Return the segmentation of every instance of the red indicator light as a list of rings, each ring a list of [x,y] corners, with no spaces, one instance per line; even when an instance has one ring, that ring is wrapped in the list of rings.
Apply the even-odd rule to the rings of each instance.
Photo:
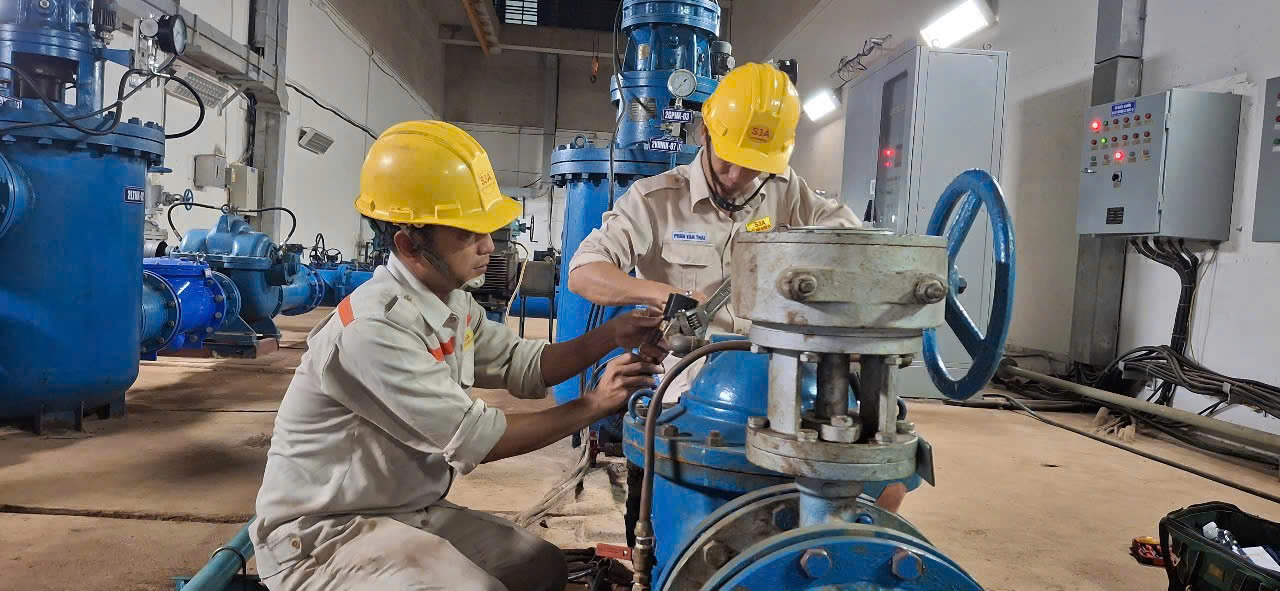
[[[1121,122],[1120,121],[1119,119],[1113,119],[1112,123],[1117,125]]]
[[[888,161],[884,163],[885,168],[886,167],[892,167],[894,162]]]
[[[1128,136],[1127,134],[1122,136],[1122,139],[1127,140],[1129,139],[1129,134]]]
[[[1146,119],[1150,119],[1152,114],[1148,113],[1144,115]]]
[[[1098,141],[1096,140],[1092,140],[1092,144],[1095,145],[1097,145]]]
[[[1124,159],[1124,153],[1120,151],[1117,151],[1114,155],[1115,160],[1120,160]]]
[[[1127,123],[1130,122],[1130,118],[1129,117],[1125,117],[1123,121]]]
[[[1091,124],[1091,129],[1095,131],[1096,131],[1100,130],[1101,126],[1101,121],[1097,120],[1094,120]]]
[[[1144,137],[1150,137],[1150,132],[1144,132]]]
[[[887,157],[893,157],[896,153],[894,149],[890,148],[887,148],[883,150],[883,154]]]
[[[1118,138],[1119,137],[1113,136],[1111,139],[1112,143],[1113,142],[1119,141]]]

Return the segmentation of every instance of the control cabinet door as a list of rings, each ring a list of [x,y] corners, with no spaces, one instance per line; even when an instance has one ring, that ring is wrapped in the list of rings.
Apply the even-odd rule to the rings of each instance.
[[[1091,107],[1082,123],[1081,176],[1077,226],[1078,233],[1103,235],[1157,234],[1160,230],[1160,205],[1162,194],[1163,145],[1165,136],[1168,93],[1163,93]]]
[[[847,97],[844,167],[842,193],[845,204],[866,221],[866,226],[890,229],[900,234],[908,232],[909,202],[909,178],[911,147],[911,131],[914,125],[915,88],[918,50],[913,50],[895,59],[851,87]]]

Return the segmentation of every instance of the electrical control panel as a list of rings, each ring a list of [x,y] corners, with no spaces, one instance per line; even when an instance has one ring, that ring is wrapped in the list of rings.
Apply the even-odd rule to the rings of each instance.
[[[1166,92],[1090,107],[1082,124],[1081,177],[1076,229],[1081,235],[1160,236],[1222,242],[1229,237],[1230,214],[1234,189],[1241,97],[1233,94],[1174,89]]]
[[[1263,116],[1261,124],[1261,144],[1252,240],[1260,242],[1280,242],[1280,77],[1268,79],[1261,104]]]
[[[846,105],[842,201],[864,219],[864,226],[889,229],[902,234],[923,234],[940,196],[957,175],[975,167],[1000,177],[1008,54],[1000,51],[915,46],[889,58],[850,83],[844,101]],[[993,289],[992,242],[988,221],[984,212],[975,222],[954,263],[966,286],[957,296],[979,326],[987,326]],[[919,359],[898,376],[900,392],[914,396],[940,396]],[[951,331],[939,331],[939,347],[950,371],[960,375],[969,369],[968,354]]]

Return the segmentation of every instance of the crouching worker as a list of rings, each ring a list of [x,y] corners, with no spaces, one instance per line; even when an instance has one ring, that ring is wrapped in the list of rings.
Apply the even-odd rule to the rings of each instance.
[[[558,344],[519,339],[506,326],[486,320],[483,308],[460,286],[483,274],[494,245],[489,234],[515,220],[521,206],[500,193],[485,150],[464,131],[442,122],[418,121],[392,126],[372,145],[363,167],[356,209],[393,242],[393,256],[308,336],[308,347],[280,406],[251,531],[260,576],[271,590],[561,590],[566,584],[566,567],[559,549],[504,519],[453,505],[444,498],[454,479],[483,463],[528,453],[557,442],[601,418],[620,411],[632,391],[652,385],[663,352],[651,347],[611,360],[597,388],[580,399],[537,413],[508,415],[468,396],[470,387],[505,388],[518,397],[542,398],[548,387],[572,377],[616,347],[635,348],[654,340],[659,317],[637,313],[623,316],[576,339]]]

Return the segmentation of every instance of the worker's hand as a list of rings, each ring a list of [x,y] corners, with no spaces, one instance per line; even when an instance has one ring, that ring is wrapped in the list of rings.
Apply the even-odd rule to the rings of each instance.
[[[586,393],[583,399],[601,416],[607,416],[622,410],[631,394],[640,389],[654,387],[656,374],[662,373],[662,366],[648,361],[633,353],[624,353],[608,362],[596,388]]]
[[[654,308],[660,312],[664,310],[669,295],[673,293],[684,295],[687,290],[664,284],[658,284],[662,288],[655,292],[652,298],[647,304],[650,307]],[[707,301],[707,296],[701,292],[695,290],[687,294],[700,303]]]
[[[636,310],[616,317],[608,322],[616,346],[626,349],[633,349],[638,348],[643,359],[650,362],[658,362],[665,357],[668,349],[660,340],[659,326],[662,319],[661,312],[651,308],[640,310]]]

